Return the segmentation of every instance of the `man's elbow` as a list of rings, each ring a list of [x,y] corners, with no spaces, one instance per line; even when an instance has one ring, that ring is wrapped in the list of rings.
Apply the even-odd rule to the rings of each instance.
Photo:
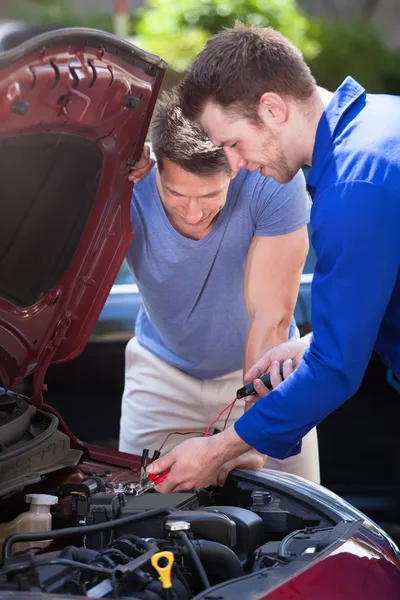
[[[345,353],[337,353],[331,347],[331,351],[321,352],[321,349],[316,350],[315,343],[312,343],[309,350],[304,355],[304,365],[308,372],[311,376],[314,386],[321,386],[321,392],[324,396],[327,403],[332,402],[333,409],[342,404],[354,395],[360,388],[368,363],[367,355],[364,360],[352,358]]]
[[[305,225],[299,230],[295,232],[296,236],[296,245],[292,247],[292,260],[293,264],[297,264],[300,270],[302,270],[308,255],[310,246],[307,225]]]
[[[263,310],[256,310],[251,321],[254,326],[263,330],[265,337],[269,337],[277,339],[279,342],[288,340],[288,334],[292,317],[292,311],[281,311],[270,314],[267,313]]]

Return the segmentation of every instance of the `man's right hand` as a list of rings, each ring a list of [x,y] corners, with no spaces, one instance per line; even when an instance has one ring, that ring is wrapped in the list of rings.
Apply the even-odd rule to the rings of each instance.
[[[266,396],[270,390],[263,384],[259,378],[269,371],[271,380],[271,386],[275,388],[294,371],[300,362],[305,351],[308,347],[308,344],[301,341],[290,341],[277,346],[266,352],[262,358],[254,365],[249,370],[244,377],[244,384],[254,382],[254,388],[259,397]],[[254,394],[245,398],[245,402],[253,403],[258,399]],[[283,363],[283,380],[280,374],[280,363]]]
[[[148,145],[145,145],[141,156],[134,166],[130,168],[128,180],[135,184],[139,182],[143,178],[147,176],[151,171],[155,163],[154,159],[150,159],[150,149]]]

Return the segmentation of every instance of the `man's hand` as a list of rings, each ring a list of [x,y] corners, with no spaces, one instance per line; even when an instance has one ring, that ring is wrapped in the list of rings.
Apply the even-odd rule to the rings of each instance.
[[[235,459],[233,459],[223,464],[217,476],[217,480],[214,484],[221,486],[221,487],[225,485],[227,477],[232,470],[237,469],[259,469],[264,467],[267,456],[254,449],[251,449]]]
[[[157,487],[157,491],[164,493],[210,486],[216,482],[218,474],[223,464],[249,450],[249,446],[238,436],[232,426],[225,431],[209,437],[195,438],[182,442],[167,454],[150,464],[147,468],[147,472],[151,474],[158,474],[170,470],[166,479]]]
[[[143,178],[147,176],[151,171],[155,163],[154,159],[150,159],[150,149],[148,145],[145,145],[141,156],[134,166],[130,168],[128,180],[135,184],[139,182]]]
[[[259,378],[264,374],[270,372],[271,384],[274,389],[282,382],[282,378],[280,374],[280,363],[283,363],[283,379],[286,379],[297,367],[305,351],[308,347],[307,343],[300,341],[293,341],[291,342],[286,342],[266,352],[262,358],[254,365],[249,370],[244,377],[244,384],[254,382],[254,388],[259,397],[266,396],[269,392],[268,388],[263,384]],[[254,395],[247,396],[246,402],[254,403],[258,397]]]

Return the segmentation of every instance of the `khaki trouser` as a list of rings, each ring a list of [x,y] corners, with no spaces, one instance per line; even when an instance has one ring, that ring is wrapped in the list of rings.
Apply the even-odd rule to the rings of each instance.
[[[151,453],[160,447],[168,434],[175,431],[184,432],[194,432],[184,436],[178,435],[171,436],[163,449],[163,454],[184,440],[202,434],[210,422],[214,420],[223,408],[234,399],[235,393],[243,384],[241,370],[208,380],[199,380],[170,365],[140,345],[136,338],[132,338],[126,347],[125,386],[122,401],[122,408],[119,447],[120,451],[141,455],[143,448],[148,448]],[[282,460],[267,458],[265,467],[298,475],[319,483],[319,460],[316,428],[303,438],[302,451],[299,455]],[[228,427],[244,413],[244,401],[237,400],[228,423]],[[222,429],[227,413],[214,425],[218,429]]]

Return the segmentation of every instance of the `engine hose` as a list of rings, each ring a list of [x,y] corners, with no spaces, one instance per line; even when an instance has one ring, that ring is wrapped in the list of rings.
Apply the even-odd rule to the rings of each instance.
[[[194,540],[193,545],[205,569],[213,581],[213,585],[232,579],[244,576],[245,574],[240,561],[236,554],[231,549],[224,545],[217,542],[206,540]]]
[[[166,516],[171,512],[165,508],[151,510],[106,522],[87,526],[80,526],[50,531],[30,533],[24,533],[14,534],[6,538],[3,545],[2,558],[3,561],[10,557],[12,546],[18,542],[53,540],[76,535],[84,535],[112,529],[136,522],[142,521],[156,517],[161,517]]]
[[[193,544],[188,537],[184,531],[178,531],[177,533],[178,537],[186,548],[198,573],[205,590],[211,587],[207,574],[203,566],[199,557],[194,548]]]
[[[133,534],[126,533],[112,542],[111,547],[115,548],[120,546],[127,545],[132,549],[138,550],[141,545],[143,551],[147,551],[152,548],[152,544],[144,539],[137,536]]]

